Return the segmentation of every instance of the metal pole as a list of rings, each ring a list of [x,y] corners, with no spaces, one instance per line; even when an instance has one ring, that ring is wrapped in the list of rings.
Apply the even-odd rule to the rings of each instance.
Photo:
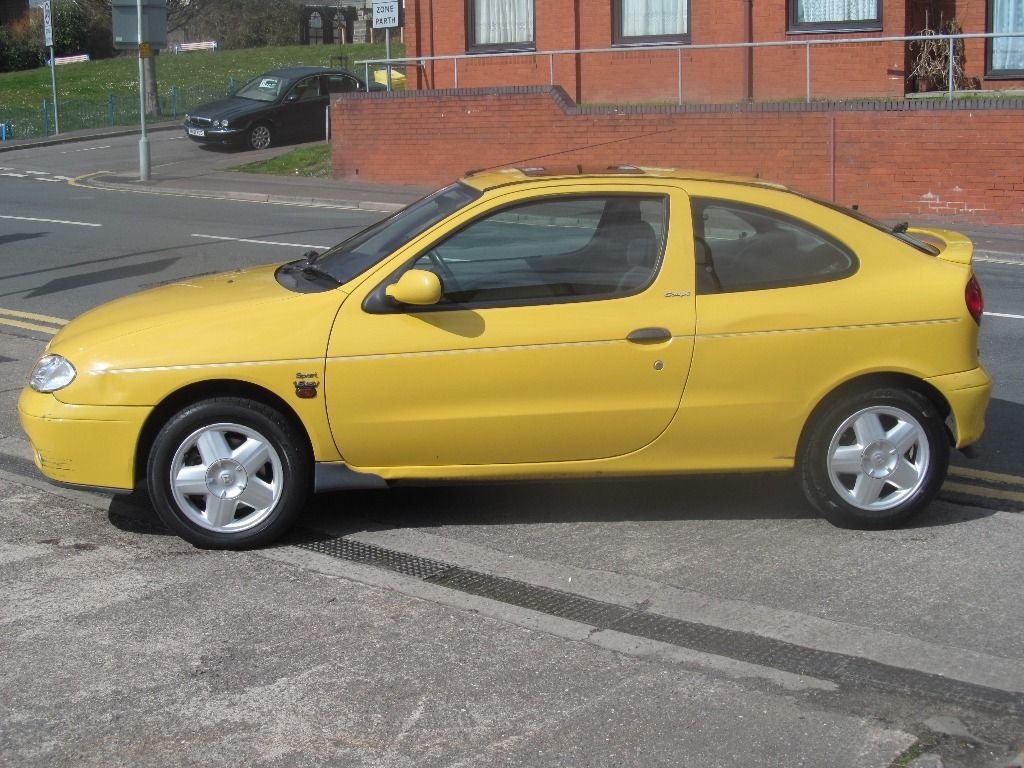
[[[55,66],[54,49],[52,45],[50,47],[50,59],[51,79],[53,98],[55,130],[55,134],[59,134],[58,104],[55,77]]]
[[[369,64],[367,61],[364,65],[364,81],[366,85],[366,90],[369,91],[370,89],[369,82],[370,84],[369,73]]]
[[[455,57],[454,62],[454,87],[457,88],[459,87],[458,80],[458,63],[459,59]]]
[[[953,100],[954,82],[954,38],[948,38],[948,92],[947,99]]]
[[[808,43],[806,46],[805,44],[806,56],[806,101],[808,104],[811,100],[811,47]]]
[[[390,27],[385,29],[385,48],[386,60],[388,58],[386,78],[387,91],[390,92],[392,89],[392,74],[390,58],[391,60],[391,40]]]
[[[555,82],[554,67],[554,57],[552,53],[549,57],[549,83],[552,87]]]
[[[682,49],[678,47],[677,52],[677,103],[682,106],[683,103],[682,69]]]
[[[150,181],[150,161],[149,144],[146,129],[146,96],[144,74],[144,64],[142,56],[143,33],[142,0],[137,0],[136,4],[137,14],[137,33],[139,49],[138,67],[140,98],[140,123],[141,133],[139,143],[139,180],[143,182]]]

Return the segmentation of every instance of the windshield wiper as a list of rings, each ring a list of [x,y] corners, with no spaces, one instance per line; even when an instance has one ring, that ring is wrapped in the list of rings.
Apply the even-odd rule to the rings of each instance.
[[[909,222],[904,221],[896,224],[892,227],[892,233],[897,234],[905,233],[909,227]]]
[[[314,264],[307,263],[299,268],[304,276],[311,278],[325,279],[328,280],[336,285],[340,285],[341,281],[330,273],[314,265]]]

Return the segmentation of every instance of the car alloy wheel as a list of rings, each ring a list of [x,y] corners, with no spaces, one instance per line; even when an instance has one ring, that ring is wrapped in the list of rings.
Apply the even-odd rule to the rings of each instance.
[[[265,149],[271,146],[272,139],[272,135],[269,127],[264,124],[258,124],[250,129],[249,136],[249,143],[251,148],[257,150]]]
[[[157,435],[150,453],[147,475],[150,495],[158,515],[173,531],[199,547],[242,548],[266,544],[281,535],[292,524],[310,492],[311,462],[306,444],[292,424],[277,411],[261,403],[239,398],[214,398],[186,407],[170,418]]]
[[[801,483],[808,499],[828,519],[839,526],[877,528],[897,525],[925,508],[941,487],[948,467],[949,443],[942,421],[933,404],[916,391],[884,388],[842,398],[827,408],[817,419],[798,461]]]

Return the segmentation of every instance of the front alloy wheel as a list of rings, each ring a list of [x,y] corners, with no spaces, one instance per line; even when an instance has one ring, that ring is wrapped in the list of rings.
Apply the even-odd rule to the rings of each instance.
[[[257,124],[250,129],[248,137],[249,145],[252,149],[259,150],[269,148],[272,142],[272,135],[269,127],[264,124]]]
[[[149,491],[156,511],[166,525],[191,543],[205,547],[242,548],[265,544],[282,534],[293,522],[309,492],[310,461],[303,443],[290,423],[276,411],[258,402],[234,398],[222,398],[200,402],[179,412],[160,430],[151,452],[148,469]]]
[[[899,524],[923,509],[937,493],[945,477],[948,465],[949,445],[939,414],[927,399],[913,391],[882,389],[843,399],[831,406],[817,422],[800,460],[801,480],[806,496],[831,522],[846,527],[885,527]]]

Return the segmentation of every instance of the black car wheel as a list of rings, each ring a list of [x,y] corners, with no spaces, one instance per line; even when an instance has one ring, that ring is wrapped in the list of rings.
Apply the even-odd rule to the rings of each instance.
[[[272,143],[272,134],[269,126],[263,123],[259,123],[250,128],[248,135],[248,143],[250,148],[258,150],[270,147]]]
[[[826,409],[811,427],[811,432],[798,460],[798,472],[805,495],[826,519],[841,527],[882,528],[898,525],[924,509],[940,489],[948,470],[949,444],[942,418],[930,401],[916,391],[890,388],[879,388],[841,398]]]
[[[213,398],[184,408],[167,421],[156,437],[148,460],[147,475],[149,493],[157,514],[170,529],[188,541],[199,547],[239,549],[264,545],[279,537],[291,526],[311,491],[311,462],[301,434],[279,412],[259,402],[238,398]]]

